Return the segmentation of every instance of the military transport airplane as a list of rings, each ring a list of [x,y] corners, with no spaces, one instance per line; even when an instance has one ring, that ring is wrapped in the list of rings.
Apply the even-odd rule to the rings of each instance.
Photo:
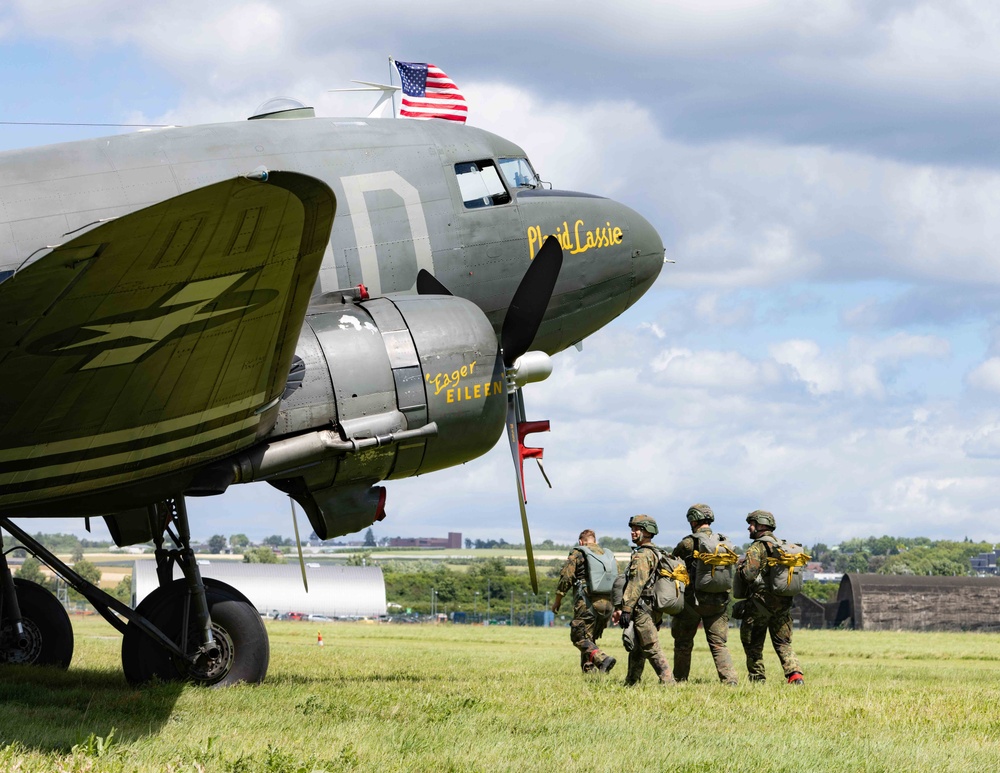
[[[384,517],[385,488],[375,484],[446,468],[485,454],[506,430],[516,467],[531,454],[522,439],[538,426],[525,421],[519,387],[549,374],[548,356],[584,339],[635,303],[657,278],[664,259],[662,239],[641,215],[607,198],[542,185],[523,149],[497,135],[444,121],[322,119],[294,104],[240,122],[158,130],[0,153],[0,525],[81,593],[123,634],[122,663],[129,683],[184,679],[210,686],[263,680],[270,657],[266,632],[254,607],[236,589],[201,576],[192,551],[185,497],[220,495],[231,485],[265,480],[297,501],[322,539],[359,531]],[[154,541],[160,587],[132,610],[84,580],[11,519],[66,516],[103,517],[118,546]],[[1,552],[0,661],[68,666],[74,648],[70,622],[58,601],[41,587],[13,577]]]

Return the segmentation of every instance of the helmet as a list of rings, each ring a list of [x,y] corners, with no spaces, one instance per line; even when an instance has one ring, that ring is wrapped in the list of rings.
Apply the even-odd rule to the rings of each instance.
[[[749,513],[746,519],[747,523],[755,522],[759,525],[767,526],[772,529],[776,528],[776,523],[773,514],[767,511],[761,510],[756,510],[750,513]]]
[[[713,522],[715,517],[711,507],[706,504],[699,503],[691,506],[688,510],[686,516],[688,521],[693,523],[702,521]]]
[[[648,515],[644,514],[638,514],[629,519],[628,525],[631,527],[640,527],[655,536],[658,532],[658,528],[655,519]]]

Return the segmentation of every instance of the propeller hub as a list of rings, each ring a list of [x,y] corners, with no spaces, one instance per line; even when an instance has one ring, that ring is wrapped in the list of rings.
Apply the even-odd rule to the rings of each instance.
[[[522,387],[527,384],[539,382],[548,378],[552,372],[552,361],[547,353],[540,351],[531,351],[525,353],[518,358],[507,372],[508,383],[517,388]]]

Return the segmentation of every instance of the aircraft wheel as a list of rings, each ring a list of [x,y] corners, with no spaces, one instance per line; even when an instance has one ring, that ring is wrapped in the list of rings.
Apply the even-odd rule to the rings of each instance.
[[[155,679],[166,682],[187,681],[206,686],[217,687],[228,686],[239,682],[258,683],[265,678],[269,661],[269,643],[266,630],[258,612],[239,591],[223,583],[205,577],[206,591],[217,652],[191,665],[166,650],[130,623],[127,627],[122,641],[122,664],[127,681],[135,687]],[[185,640],[189,651],[197,649],[199,638],[193,612],[188,612],[188,629],[183,638],[181,630],[189,597],[185,580],[179,579],[150,593],[135,609],[176,643]]]
[[[32,665],[55,666],[65,669],[69,667],[74,648],[73,630],[68,614],[53,594],[39,584],[18,578],[14,578],[15,589],[22,616],[25,638],[21,642],[12,622],[5,617],[0,622],[0,662]]]

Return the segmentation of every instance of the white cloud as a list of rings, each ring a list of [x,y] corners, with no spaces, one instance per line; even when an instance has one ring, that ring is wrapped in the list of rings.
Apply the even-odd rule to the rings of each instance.
[[[982,424],[963,442],[963,449],[970,458],[992,459],[1000,459],[1000,423],[994,421]]]
[[[953,329],[846,339],[802,300],[809,329],[783,327],[738,294],[744,287],[775,303],[820,284],[884,279],[937,292],[998,284],[994,247],[1000,240],[1000,178],[989,131],[995,79],[1000,72],[1000,26],[994,6],[975,2],[863,4],[842,0],[791,0],[622,4],[610,16],[605,3],[543,4],[515,0],[504,9],[518,24],[490,34],[481,7],[433,1],[411,11],[374,4],[338,14],[319,1],[200,3],[170,0],[152,5],[105,0],[38,3],[16,0],[0,11],[0,37],[58,41],[98,59],[104,47],[128,48],[177,87],[147,119],[180,124],[242,119],[266,98],[284,94],[312,103],[321,115],[366,113],[372,98],[326,93],[354,78],[386,79],[385,51],[440,64],[459,80],[472,106],[472,123],[516,140],[556,186],[612,196],[636,208],[660,230],[677,265],[666,268],[659,284],[673,288],[676,305],[657,309],[659,286],[623,321],[588,340],[583,354],[561,354],[552,378],[527,390],[528,418],[552,418],[553,432],[537,438],[556,489],[547,491],[529,462],[529,505],[536,537],[570,538],[587,521],[602,533],[625,534],[626,515],[643,509],[664,518],[666,543],[683,529],[683,508],[698,499],[714,503],[722,526],[742,536],[742,514],[760,505],[774,510],[787,537],[831,541],[878,532],[1000,538],[1000,509],[994,500],[1000,460],[1000,425],[993,411],[902,392],[893,381],[900,372],[948,363],[960,338]],[[519,539],[509,454],[502,444],[490,455],[448,472],[390,484],[389,518],[378,534],[409,534],[458,528],[466,534]],[[289,532],[286,500],[265,485],[192,503],[192,514],[213,531]],[[1000,393],[1000,358],[972,368],[965,380],[972,393]],[[961,163],[934,162],[939,145],[967,148]],[[872,304],[854,304],[842,316],[857,323],[873,316]],[[505,59],[512,34],[524,56]],[[726,340],[705,341],[705,331],[723,331]]]
[[[757,56],[771,62],[807,56],[818,69],[853,61],[863,63],[867,84],[881,72],[890,82],[931,83],[930,74],[913,70],[914,63],[967,81],[983,94],[980,61],[1000,74],[1000,26],[994,9],[978,2],[944,6],[900,2],[884,9],[863,8],[849,2],[731,2],[726,13],[696,4],[629,4],[604,26],[599,40],[587,38],[579,45],[599,60],[606,49],[634,51],[651,47],[642,86],[627,79],[617,91],[568,92],[562,100],[552,100],[541,85],[465,78],[461,84],[472,104],[472,122],[519,141],[554,184],[619,198],[647,216],[665,237],[669,256],[679,261],[668,274],[676,287],[768,287],[792,281],[874,278],[997,284],[992,262],[993,245],[999,242],[1000,175],[995,170],[901,162],[836,148],[825,142],[789,146],[771,131],[735,130],[736,139],[678,138],[650,96],[679,40],[695,41],[681,58],[689,64],[727,53],[742,60],[747,71]],[[425,28],[412,17],[376,6],[356,8],[349,18],[324,13],[317,2],[220,2],[208,7],[181,0],[146,7],[106,0],[82,5],[66,0],[52,4],[16,2],[8,9],[7,24],[23,33],[68,40],[92,50],[104,41],[133,46],[182,85],[178,103],[153,116],[133,110],[131,121],[180,124],[243,119],[258,104],[271,96],[291,95],[317,107],[319,114],[365,111],[371,98],[326,93],[355,77],[386,78],[383,53],[341,43],[350,29],[384,29],[391,43]],[[519,2],[520,34],[531,36],[556,28],[568,38],[591,23],[583,5],[570,15],[562,8]],[[480,25],[481,11],[447,5],[458,29]],[[823,89],[842,90],[853,75],[830,76]],[[455,47],[453,65],[461,70],[468,51]],[[445,54],[433,36],[420,49]],[[704,84],[695,93],[708,100],[712,88]]]
[[[666,333],[661,326],[655,323],[647,322],[642,322],[637,329],[641,330],[648,330],[656,339],[662,340],[666,337]]]
[[[886,397],[883,373],[907,360],[926,357],[934,359],[946,358],[951,352],[947,341],[935,336],[916,336],[899,333],[886,338],[873,340],[852,338],[845,350],[825,356],[816,342],[807,340],[790,340],[771,345],[771,353],[777,362],[792,368],[813,394],[822,395],[845,391],[858,397],[870,397],[881,400]]]
[[[966,380],[968,385],[972,388],[992,392],[1000,392],[1000,357],[992,357],[980,364],[969,373]]]
[[[999,278],[993,267],[994,244],[1000,243],[1000,224],[993,215],[1000,206],[1000,172],[916,165],[850,152],[837,152],[821,147],[792,147],[744,141],[689,145],[667,138],[648,109],[630,102],[578,104],[541,103],[531,93],[507,86],[474,86],[475,103],[485,107],[476,114],[474,123],[518,140],[548,178],[559,187],[590,191],[621,199],[645,214],[664,236],[668,256],[678,261],[666,274],[673,285],[687,287],[731,287],[768,286],[802,280],[908,279],[997,285]]]
[[[781,380],[780,368],[771,362],[754,363],[744,356],[736,352],[703,351],[696,353],[688,349],[668,349],[656,356],[651,363],[652,370],[660,375],[661,383],[677,386],[708,388],[725,388],[729,390],[754,390],[775,384]]]
[[[905,3],[882,25],[883,43],[878,52],[858,62],[868,77],[890,84],[899,89],[933,92],[937,97],[950,101],[959,98],[985,98],[985,94],[973,85],[986,79],[995,79],[1000,72],[1000,60],[996,45],[1000,32],[1000,14],[994,4],[969,0],[945,3],[914,2],[907,7]]]
[[[633,411],[558,421],[554,403],[543,404],[529,395],[529,413],[553,418],[553,434],[546,441],[547,470],[558,483],[545,505],[558,511],[587,513],[588,502],[615,501],[621,512],[644,510],[679,522],[667,528],[668,540],[678,535],[683,507],[693,501],[710,501],[720,515],[720,527],[733,530],[741,515],[761,505],[778,513],[784,535],[801,539],[838,541],[847,537],[873,533],[948,534],[958,529],[995,539],[1000,531],[989,526],[1000,511],[984,484],[1000,472],[995,460],[972,461],[962,448],[981,418],[975,415],[959,418],[952,408],[927,406],[904,413],[887,404],[872,414],[863,405],[885,392],[859,388],[852,373],[839,378],[843,398],[834,402],[788,401],[785,389],[758,390],[735,378],[727,386],[716,377],[725,370],[720,367],[710,378],[656,379]],[[725,363],[726,358],[711,352],[670,351],[669,362]],[[587,391],[595,407],[615,399],[599,386],[595,394],[590,385],[606,383],[601,372],[587,375]],[[964,513],[979,511],[974,525]],[[617,399],[634,398],[631,389]]]

